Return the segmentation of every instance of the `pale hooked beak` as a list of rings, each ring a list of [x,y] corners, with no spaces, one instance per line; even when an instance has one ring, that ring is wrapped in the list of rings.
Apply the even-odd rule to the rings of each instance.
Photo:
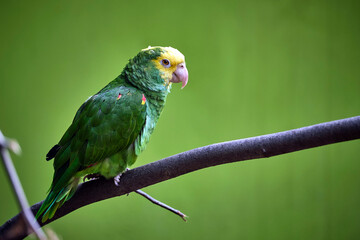
[[[181,63],[177,65],[177,69],[173,72],[172,76],[172,80],[171,78],[170,82],[177,83],[182,82],[182,89],[187,85],[188,79],[188,71],[186,67],[185,63]]]

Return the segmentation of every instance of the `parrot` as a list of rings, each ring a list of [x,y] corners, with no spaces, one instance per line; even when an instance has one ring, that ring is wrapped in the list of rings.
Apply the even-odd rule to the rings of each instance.
[[[48,194],[37,213],[35,218],[44,222],[52,218],[58,209],[73,196],[80,181],[90,175],[97,175],[109,179],[114,179],[115,185],[119,184],[121,174],[130,166],[134,164],[139,154],[144,150],[155,127],[165,104],[167,96],[171,89],[172,83],[182,83],[182,89],[188,84],[188,72],[183,54],[175,48],[169,47],[149,47],[142,50],[126,64],[121,74],[98,92],[86,100],[77,111],[71,124],[58,143],[46,155],[46,161],[53,159],[54,175]]]

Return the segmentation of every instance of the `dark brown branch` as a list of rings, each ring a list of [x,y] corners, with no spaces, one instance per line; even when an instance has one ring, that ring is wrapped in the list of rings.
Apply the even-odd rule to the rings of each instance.
[[[10,146],[13,145],[18,146],[14,148],[20,150],[20,148],[17,143],[12,143],[6,140],[5,136],[4,136],[0,130],[0,155],[2,160],[10,182],[12,186],[15,195],[19,206],[23,210],[18,216],[22,218],[21,221],[22,228],[27,232],[34,232],[37,237],[42,240],[47,239],[45,235],[36,221],[35,217],[29,209],[29,205],[22,187],[9,153],[8,148],[15,149]],[[0,235],[0,238],[2,238],[2,235]]]
[[[222,164],[253,159],[265,158],[334,143],[352,140],[360,138],[360,116],[315,125],[283,132],[221,143],[211,145],[195,149],[172,156],[128,171],[123,174],[120,185],[116,187],[112,180],[105,180],[101,179],[87,182],[80,185],[75,195],[59,209],[53,219],[41,224],[43,226],[81,207],[106,199],[123,195],[148,186],[201,169]],[[5,235],[15,227],[20,220],[19,214],[0,227],[0,238]],[[18,235],[16,239],[24,238],[28,234],[25,229],[18,230]],[[40,202],[31,207],[32,213],[36,213],[42,203]]]

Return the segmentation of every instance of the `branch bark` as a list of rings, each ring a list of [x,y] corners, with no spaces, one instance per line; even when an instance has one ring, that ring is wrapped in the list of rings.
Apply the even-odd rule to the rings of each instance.
[[[110,198],[123,195],[145,187],[201,169],[222,164],[254,159],[265,158],[334,143],[352,140],[360,138],[360,116],[329,122],[282,132],[272,134],[215,144],[202,147],[168,157],[158,161],[144,165],[126,172],[122,176],[120,185],[116,187],[112,180],[107,180],[101,179],[87,182],[80,185],[75,195],[58,210],[53,218],[44,223],[39,224],[43,226],[55,220],[64,216],[77,209],[90,204]],[[21,219],[21,215],[17,215],[0,227],[0,239],[6,239],[7,234],[11,232],[18,226]],[[17,228],[16,235],[13,239],[22,239],[28,235],[26,229]],[[42,202],[32,205],[31,209],[35,214],[40,207]]]

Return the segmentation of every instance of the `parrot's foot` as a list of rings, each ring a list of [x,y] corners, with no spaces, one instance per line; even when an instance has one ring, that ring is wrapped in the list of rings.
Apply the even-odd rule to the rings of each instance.
[[[118,174],[118,175],[114,177],[114,184],[117,186],[119,186],[121,175],[122,177],[122,173]]]
[[[83,180],[84,182],[88,180],[93,180],[98,179],[103,177],[103,176],[97,173],[91,173],[93,174],[89,174],[83,177]]]
[[[123,173],[129,170],[131,168],[126,168],[125,171],[121,173],[114,177],[114,183],[116,186],[120,186],[119,185],[121,179],[121,175],[122,177]]]

